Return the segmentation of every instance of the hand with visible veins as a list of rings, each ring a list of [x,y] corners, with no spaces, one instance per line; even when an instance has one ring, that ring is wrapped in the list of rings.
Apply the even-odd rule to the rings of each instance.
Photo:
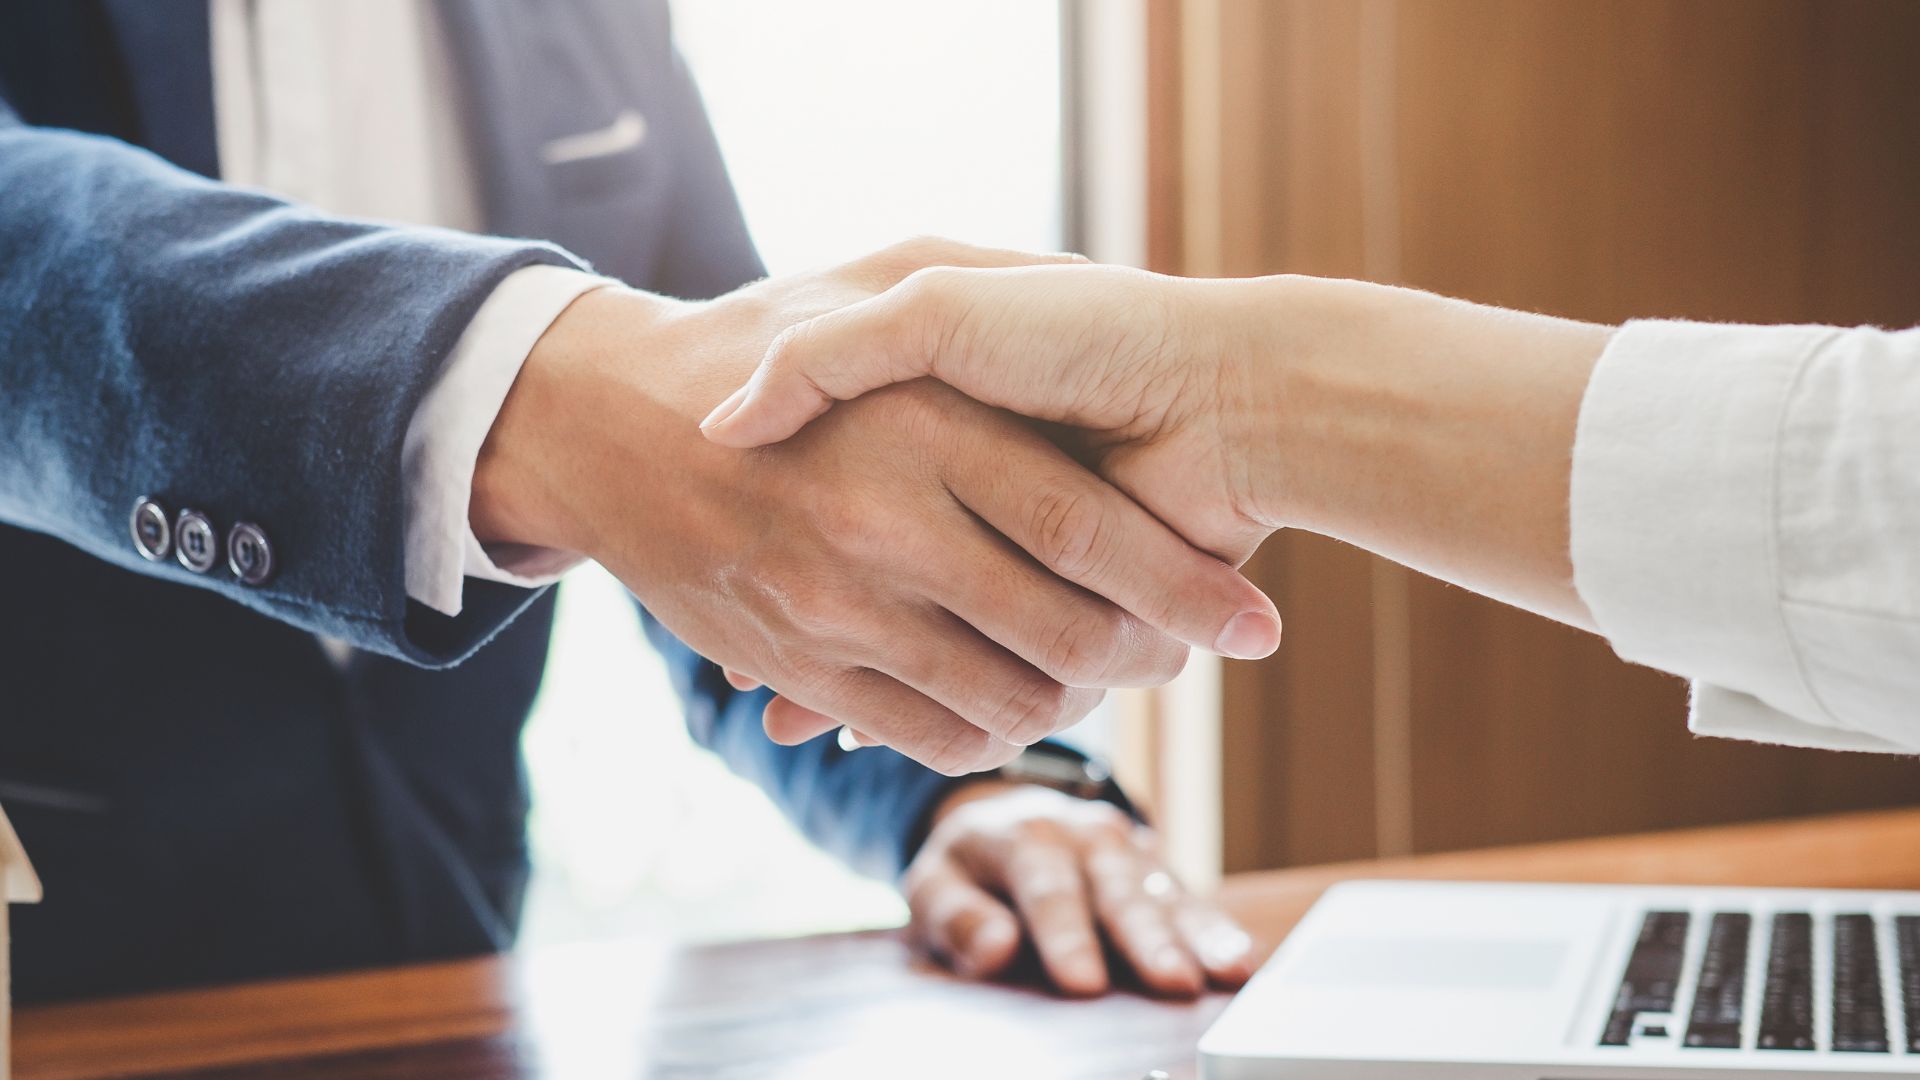
[[[922,240],[828,271],[769,280],[708,303],[683,304],[616,287],[585,294],[556,321],[529,357],[480,453],[470,518],[483,542],[528,544],[588,555],[610,569],[671,630],[699,652],[780,692],[764,718],[773,738],[796,742],[838,722],[948,774],[997,767],[1025,746],[1084,717],[1105,688],[1163,683],[1183,666],[1187,642],[1211,643],[1245,611],[1273,620],[1271,603],[1231,567],[1188,543],[1024,422],[929,381],[873,395],[780,446],[744,453],[702,440],[696,421],[749,372],[776,336],[797,322],[873,297],[928,263],[1018,264],[1037,258]]]
[[[1024,945],[1032,949],[1048,979],[1064,993],[1081,996],[1103,993],[1119,980],[1109,955],[1148,992],[1188,999],[1210,987],[1233,990],[1250,978],[1256,961],[1250,937],[1212,902],[1186,892],[1159,855],[1153,832],[1110,804],[1076,798],[1042,787],[980,780],[962,787],[938,808],[931,832],[903,877],[914,939],[964,977],[989,979],[1007,973]]]

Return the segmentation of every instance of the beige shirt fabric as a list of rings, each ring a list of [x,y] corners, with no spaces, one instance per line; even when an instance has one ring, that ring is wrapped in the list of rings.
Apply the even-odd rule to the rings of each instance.
[[[1572,551],[1576,588],[1620,656],[1693,679],[1690,725],[1697,733],[1816,748],[1920,753],[1920,330],[1638,322],[1622,327],[1600,359],[1582,404],[1574,453],[1571,496]]]

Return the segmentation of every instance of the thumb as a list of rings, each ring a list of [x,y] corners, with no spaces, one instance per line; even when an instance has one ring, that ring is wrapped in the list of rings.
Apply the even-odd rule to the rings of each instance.
[[[849,400],[874,389],[932,373],[934,359],[929,350],[913,347],[913,341],[940,340],[934,336],[908,333],[909,321],[925,330],[931,311],[905,302],[900,294],[887,293],[789,327],[776,338],[749,380],[718,405],[700,425],[703,432],[712,442],[736,448],[756,447],[788,438],[840,400]]]

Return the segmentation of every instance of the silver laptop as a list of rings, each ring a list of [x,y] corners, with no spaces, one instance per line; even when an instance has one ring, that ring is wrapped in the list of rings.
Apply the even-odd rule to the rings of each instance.
[[[1204,1080],[1348,1080],[1391,1078],[1570,1080],[1676,1080],[1680,1078],[1920,1076],[1920,893],[1804,890],[1391,882],[1356,882],[1331,888],[1199,1043]]]

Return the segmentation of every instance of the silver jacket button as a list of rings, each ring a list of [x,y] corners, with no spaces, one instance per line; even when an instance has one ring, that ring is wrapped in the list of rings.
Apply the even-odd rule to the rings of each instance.
[[[156,562],[165,560],[172,552],[173,530],[166,511],[156,501],[142,496],[135,504],[130,519],[130,530],[133,542],[140,555],[147,560]]]
[[[270,578],[275,568],[272,548],[264,531],[258,525],[240,521],[233,526],[227,538],[228,565],[231,570],[242,584],[259,587]]]
[[[195,510],[182,510],[176,519],[174,525],[176,556],[180,564],[193,572],[203,574],[209,572],[217,563],[219,555],[219,541],[212,522],[205,514]]]

